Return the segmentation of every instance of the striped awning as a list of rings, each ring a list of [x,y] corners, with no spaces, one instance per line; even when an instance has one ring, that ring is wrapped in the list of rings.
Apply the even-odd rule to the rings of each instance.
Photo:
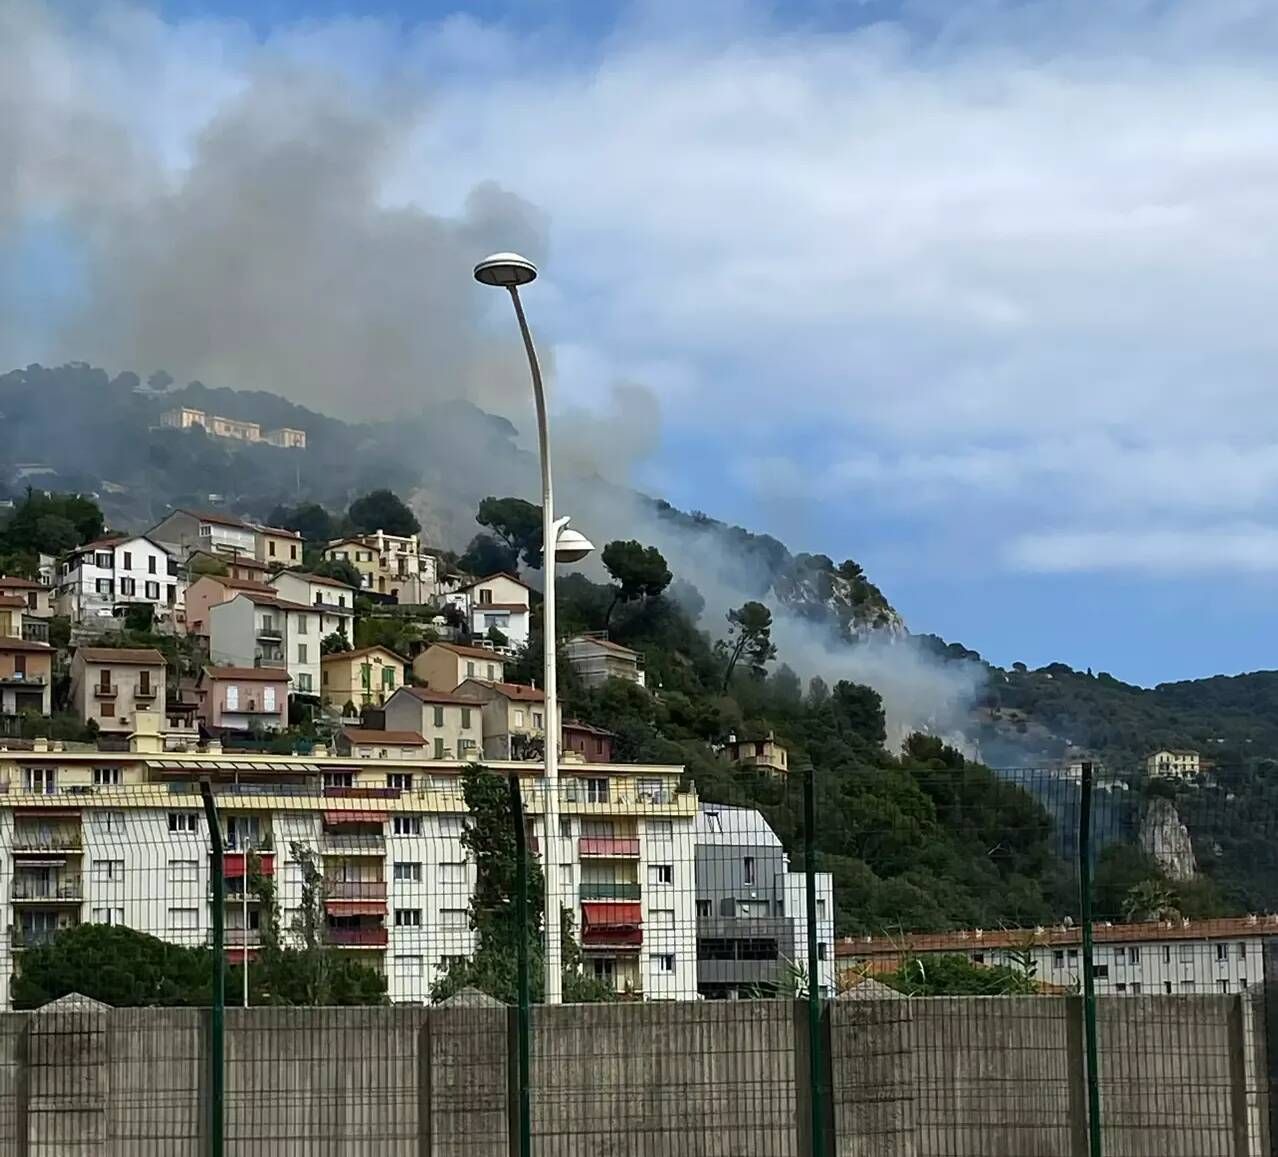
[[[347,824],[357,824],[384,823],[390,817],[388,812],[349,809],[351,810],[342,810],[325,811],[323,817],[325,825],[336,826]]]

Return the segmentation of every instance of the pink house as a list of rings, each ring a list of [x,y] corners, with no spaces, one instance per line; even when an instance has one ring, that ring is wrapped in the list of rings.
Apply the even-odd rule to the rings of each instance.
[[[268,731],[284,730],[288,724],[288,675],[284,669],[267,667],[225,667],[205,666],[196,681],[197,717],[203,726],[210,730],[248,731],[257,728]]]

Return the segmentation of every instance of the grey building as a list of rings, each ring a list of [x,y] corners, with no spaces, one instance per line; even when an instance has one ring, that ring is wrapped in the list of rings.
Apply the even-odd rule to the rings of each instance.
[[[698,992],[706,998],[730,999],[794,992],[806,971],[806,932],[805,877],[791,870],[781,842],[758,811],[704,803],[697,816],[695,830]],[[834,977],[832,880],[828,873],[817,873],[818,982],[824,993],[833,994]]]

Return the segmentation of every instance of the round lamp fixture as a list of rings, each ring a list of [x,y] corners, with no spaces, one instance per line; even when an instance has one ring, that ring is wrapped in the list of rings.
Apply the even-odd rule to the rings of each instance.
[[[473,274],[476,280],[482,284],[502,288],[511,288],[528,284],[537,277],[537,269],[534,264],[518,254],[506,252],[490,255],[475,266]]]
[[[594,549],[594,545],[581,533],[569,527],[565,527],[557,536],[555,555],[556,563],[572,563],[577,562],[589,555]]]

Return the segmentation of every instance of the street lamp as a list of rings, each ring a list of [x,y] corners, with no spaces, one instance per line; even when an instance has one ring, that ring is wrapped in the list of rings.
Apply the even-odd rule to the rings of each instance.
[[[536,265],[516,253],[496,253],[474,267],[474,278],[482,284],[509,290],[529,363],[536,410],[542,486],[544,595],[543,610],[545,720],[544,771],[545,801],[543,810],[545,846],[545,999],[548,1004],[562,1004],[562,973],[558,771],[560,729],[557,696],[555,604],[555,564],[578,562],[593,550],[593,545],[580,533],[568,527],[569,519],[554,517],[551,462],[544,391],[539,363],[517,289],[537,278]]]

